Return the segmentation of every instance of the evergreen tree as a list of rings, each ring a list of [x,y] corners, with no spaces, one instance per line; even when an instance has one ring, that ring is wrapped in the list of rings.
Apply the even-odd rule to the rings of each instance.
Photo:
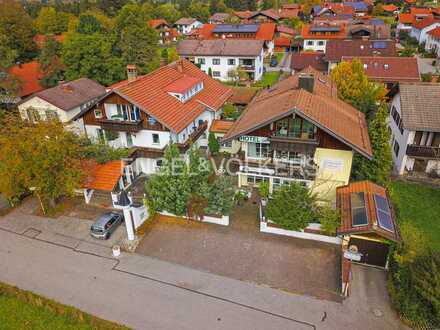
[[[276,190],[273,194],[273,198],[268,201],[265,215],[267,219],[271,220],[285,229],[292,230],[303,230],[315,217],[314,205],[315,199],[308,188],[304,187],[298,183],[294,182],[288,185],[283,185]]]
[[[205,211],[207,214],[218,215],[228,215],[233,207],[233,199],[235,192],[234,186],[229,177],[223,175],[218,177],[217,177],[210,187],[208,195],[208,205]]]
[[[214,155],[218,153],[220,148],[219,142],[218,141],[214,133],[210,132],[208,138],[208,147],[211,154]]]

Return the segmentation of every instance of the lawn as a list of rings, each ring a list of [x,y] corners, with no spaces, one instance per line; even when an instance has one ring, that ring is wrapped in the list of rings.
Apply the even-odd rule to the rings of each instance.
[[[393,203],[397,210],[397,218],[399,224],[409,222],[421,230],[425,232],[427,236],[430,240],[432,245],[435,249],[440,250],[440,189],[431,188],[420,184],[403,182],[401,181],[395,181],[391,183],[392,197]]]
[[[281,66],[281,62],[283,58],[284,54],[284,52],[279,52],[275,53],[276,58],[279,66],[280,64]]]
[[[262,79],[254,84],[253,86],[256,87],[265,87],[274,85],[278,80],[280,76],[280,72],[278,71],[272,71],[270,72],[265,72],[263,75]]]
[[[37,330],[66,329],[128,329],[114,323],[97,318],[72,307],[66,306],[34,294],[28,291],[24,291],[6,284],[0,283],[0,329],[37,329]]]

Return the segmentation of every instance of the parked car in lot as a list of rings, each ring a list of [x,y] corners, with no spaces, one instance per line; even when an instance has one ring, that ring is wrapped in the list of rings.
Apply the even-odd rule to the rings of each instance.
[[[90,232],[92,237],[99,239],[109,239],[111,235],[124,220],[123,215],[117,212],[108,212],[99,216],[91,227]]]

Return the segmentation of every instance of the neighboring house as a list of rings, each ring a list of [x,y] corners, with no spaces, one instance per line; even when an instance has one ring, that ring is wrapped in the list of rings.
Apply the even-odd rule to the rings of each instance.
[[[328,66],[324,59],[325,54],[321,52],[306,51],[308,52],[294,53],[291,56],[291,64],[292,74],[301,71],[307,67],[311,67],[318,71],[323,73],[328,71]]]
[[[33,94],[21,102],[18,106],[19,111],[22,119],[32,122],[37,122],[41,120],[58,119],[79,134],[84,133],[82,122],[73,122],[73,119],[83,110],[90,106],[100,97],[106,93],[105,87],[94,81],[87,78],[81,78],[76,80],[60,84],[56,86]]]
[[[262,91],[248,106],[225,136],[223,142],[237,140],[241,142],[241,163],[237,173],[239,186],[254,186],[263,181],[269,182],[271,192],[282,184],[294,181],[311,188],[320,200],[335,201],[336,187],[348,184],[350,176],[354,152],[372,160],[372,153],[365,115],[337,97],[337,90],[330,78],[310,68],[279,82],[270,88]]]
[[[230,19],[231,15],[227,13],[215,13],[209,18],[208,23],[211,24],[224,24]]]
[[[159,36],[159,43],[162,44],[170,44],[168,43],[176,42],[177,40],[178,33],[177,33],[176,29],[172,28],[171,26],[166,20],[162,19],[153,19],[148,22],[149,26],[158,32]]]
[[[352,22],[347,25],[347,38],[356,39],[360,39],[385,40],[391,38],[391,30],[389,25],[384,23],[380,20],[371,20],[367,21],[357,22],[359,21]]]
[[[276,37],[274,41],[274,51],[277,52],[288,52],[291,48],[292,43],[292,39],[284,37]]]
[[[367,3],[360,1],[356,1],[358,2],[343,2],[343,5],[352,7],[354,11],[356,16],[365,16],[368,14],[369,10],[369,6]]]
[[[25,98],[44,89],[39,80],[43,78],[43,74],[40,68],[40,65],[38,61],[34,61],[26,63],[17,65],[10,68],[8,72],[13,78],[18,80],[19,88],[16,99],[11,101],[10,103],[16,103]]]
[[[301,5],[299,4],[283,4],[279,10],[278,13],[281,19],[290,19],[300,17],[298,16],[302,15],[301,9]]]
[[[183,57],[199,66],[201,70],[207,73],[211,73],[212,77],[224,81],[233,80],[239,78],[234,73],[238,70],[242,70],[248,74],[250,80],[256,81],[262,78],[263,72],[264,42],[261,40],[247,40],[225,39],[215,39],[211,40],[183,40],[178,44],[177,49],[179,56]]]
[[[274,44],[276,24],[272,23],[263,23],[259,24],[222,24],[218,25],[210,24],[206,24],[198,30],[195,39],[200,39],[204,40],[211,39],[226,39],[251,40],[260,40],[264,41],[265,56],[272,55],[274,50]]]
[[[390,5],[383,5],[382,8],[385,14],[392,15],[394,15],[398,13],[399,9],[399,7],[398,7],[393,4],[388,4]]]
[[[428,32],[438,27],[440,27],[440,20],[438,19],[433,18],[432,16],[428,16],[428,17],[416,22],[413,24],[410,32],[410,36],[416,39],[421,44],[425,42],[426,42]]]
[[[337,39],[342,40],[346,38],[347,34],[345,25],[341,25],[325,23],[320,24],[304,25],[302,29],[303,49],[309,51],[315,51],[326,52],[326,45],[327,41]]]
[[[352,40],[331,40],[327,42],[324,60],[328,63],[329,72],[339,63],[341,62],[343,56],[359,57],[364,56],[380,56],[382,57],[397,56],[395,44],[394,40],[382,40],[378,41],[354,39]]]
[[[235,140],[224,142],[222,140],[224,136],[232,126],[234,122],[229,120],[221,120],[217,119],[212,122],[210,129],[210,133],[213,133],[219,143],[220,147],[220,152],[224,152],[232,154],[235,154],[239,152],[241,145],[240,141]]]
[[[397,36],[400,32],[410,33],[412,26],[416,21],[416,19],[414,15],[409,13],[400,13],[398,17],[398,23],[396,27]]]
[[[180,152],[185,153],[193,143],[199,147],[207,147],[208,141],[207,133],[213,120],[220,118],[224,104],[232,94],[231,89],[208,76],[193,64],[185,60],[179,60],[168,65],[162,67],[146,75],[137,77],[135,69],[131,66],[128,75],[129,79],[119,83],[111,89],[92,106],[81,112],[75,119],[83,121],[87,136],[94,141],[103,141],[116,148],[133,148],[131,168],[135,175],[155,173],[160,166],[166,147],[172,142],[177,144]]]
[[[400,175],[410,172],[428,173],[435,172],[440,176],[440,84],[419,83],[415,84],[411,84],[401,83],[391,94],[389,125],[392,134],[391,141],[394,165],[396,173]]]
[[[34,41],[40,49],[43,48],[49,36],[40,34],[39,34],[34,37]],[[54,35],[50,35],[59,43],[64,43],[66,37],[66,33],[62,33],[64,34]]]
[[[342,61],[351,61],[354,59],[360,60],[363,65],[366,74],[370,80],[385,84],[388,89],[390,89],[398,83],[409,82],[420,82],[420,76],[417,58],[413,57],[387,57],[375,56],[355,57],[343,56]]]
[[[197,29],[204,25],[203,24],[203,23],[193,18],[180,18],[179,20],[175,22],[174,26],[175,26],[179,34],[185,35],[190,33],[195,29]]]
[[[272,9],[266,9],[268,10],[263,10],[252,14],[246,19],[249,21],[255,23],[278,23],[278,22],[281,18],[279,14],[276,10]]]
[[[337,16],[344,16],[348,18],[353,18],[355,15],[355,10],[353,6],[349,6],[342,3],[325,3],[324,6],[316,5],[311,8],[311,13],[314,18],[316,17],[325,18],[329,18]]]
[[[425,50],[435,52],[437,56],[437,58],[440,58],[440,27],[438,27],[434,29],[427,32],[427,37],[425,46]]]

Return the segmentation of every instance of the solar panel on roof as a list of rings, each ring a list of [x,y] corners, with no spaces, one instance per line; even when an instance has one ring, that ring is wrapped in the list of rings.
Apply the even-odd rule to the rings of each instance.
[[[358,192],[360,193],[351,193],[350,197],[352,218],[352,226],[364,226],[368,224],[368,218],[367,211],[365,205],[365,197],[363,192]]]
[[[382,41],[377,41],[373,42],[373,48],[378,49],[386,49],[387,47],[386,42]]]
[[[213,30],[214,33],[256,33],[260,27],[256,24],[220,24],[222,25],[217,25]]]
[[[384,229],[389,231],[394,232],[394,224],[391,215],[391,213],[387,199],[383,197],[376,194],[374,196],[376,206],[376,210],[378,221],[379,226]]]

